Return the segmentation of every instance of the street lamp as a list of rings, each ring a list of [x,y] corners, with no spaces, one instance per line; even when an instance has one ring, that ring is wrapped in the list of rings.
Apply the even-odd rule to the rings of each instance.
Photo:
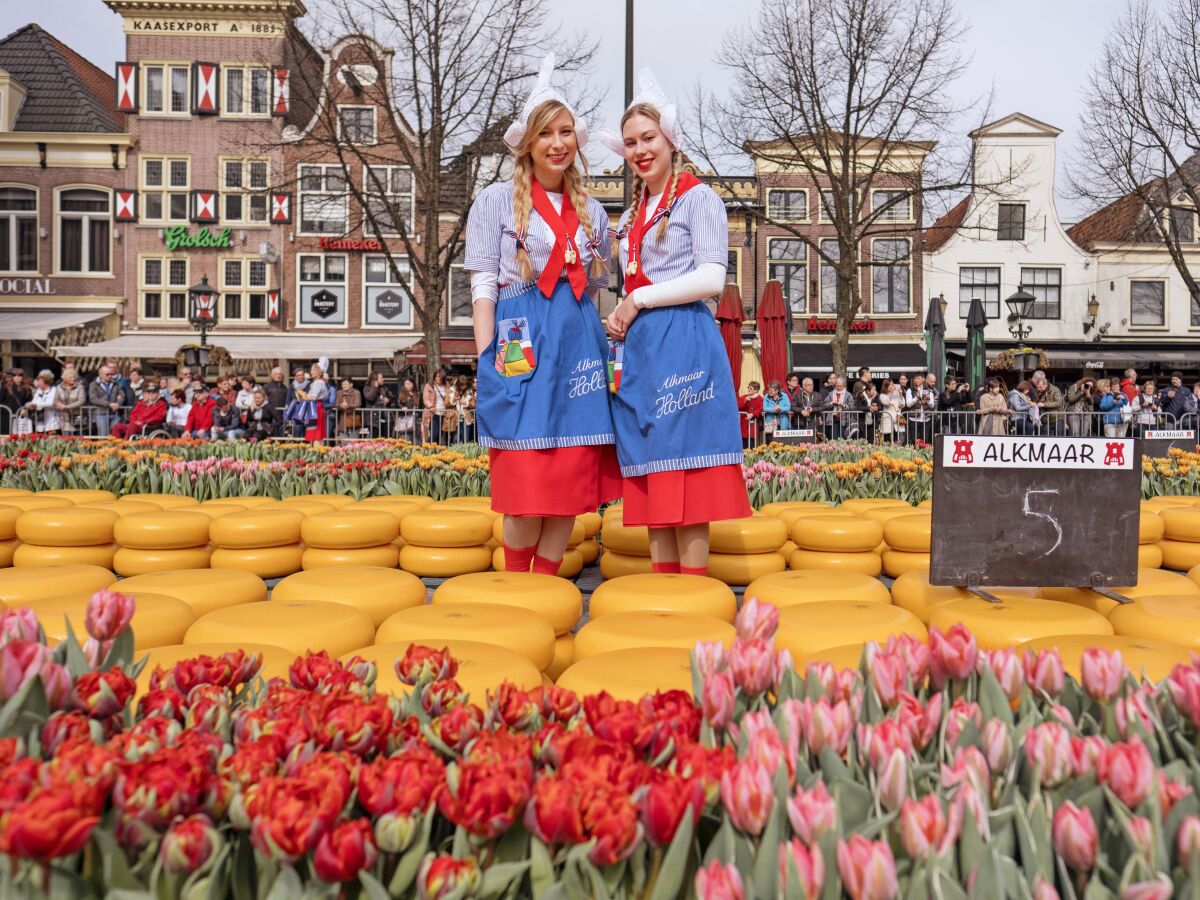
[[[1088,334],[1096,326],[1100,305],[1094,294],[1092,294],[1087,304],[1087,313],[1088,319],[1082,323],[1084,335]],[[1097,335],[1097,340],[1099,339],[1099,335]]]
[[[1010,310],[1009,331],[1016,340],[1023,343],[1030,335],[1032,331],[1032,326],[1023,326],[1023,322],[1030,314],[1037,297],[1019,285],[1017,291],[1006,299],[1005,303]]]
[[[207,276],[203,276],[200,283],[188,289],[189,313],[189,321],[200,333],[200,346],[184,349],[184,361],[187,366],[198,366],[202,369],[208,365],[210,356],[207,344],[207,331],[217,325],[218,316],[217,312],[218,292],[209,285]]]

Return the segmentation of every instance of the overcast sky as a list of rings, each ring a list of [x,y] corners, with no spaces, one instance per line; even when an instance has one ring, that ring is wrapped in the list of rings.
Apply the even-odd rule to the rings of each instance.
[[[1081,136],[1078,132],[1080,93],[1099,46],[1126,0],[958,0],[961,13],[971,26],[964,49],[973,59],[954,90],[964,101],[996,90],[992,110],[996,119],[1017,110],[1064,129],[1060,143],[1060,215],[1071,222],[1087,211],[1065,195],[1062,172]],[[637,0],[635,19],[635,67],[651,66],[667,92],[684,99],[698,82],[707,89],[720,91],[724,74],[710,63],[728,30],[741,24],[759,0]],[[7,34],[33,19],[108,72],[124,53],[120,19],[99,0],[42,0],[39,5],[0,0],[0,33]],[[603,124],[613,127],[621,112],[623,93],[624,3],[619,0],[591,0],[585,3],[558,1],[567,15],[581,16],[579,25],[567,19],[568,28],[584,29],[601,40],[596,77],[611,80]],[[976,122],[947,123],[956,140]],[[602,167],[616,163],[612,156],[595,160]],[[322,0],[305,0],[310,9],[317,8]]]

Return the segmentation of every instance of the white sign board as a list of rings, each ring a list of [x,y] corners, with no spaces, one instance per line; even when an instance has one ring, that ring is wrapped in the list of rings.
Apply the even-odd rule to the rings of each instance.
[[[978,435],[960,438],[948,435],[942,445],[941,465],[950,468],[1035,468],[1076,469],[1106,471],[1133,469],[1135,461],[1134,440],[1127,438],[1089,438],[1067,439],[1050,437],[996,436]]]

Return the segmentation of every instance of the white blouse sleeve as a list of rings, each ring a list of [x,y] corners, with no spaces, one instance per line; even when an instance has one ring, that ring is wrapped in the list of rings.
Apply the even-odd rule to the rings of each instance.
[[[726,266],[712,262],[699,264],[693,271],[661,283],[646,285],[632,291],[635,306],[640,309],[686,304],[713,296],[720,293],[725,284]]]
[[[475,271],[471,275],[471,294],[473,303],[483,301],[497,302],[499,293],[498,278],[496,273]]]

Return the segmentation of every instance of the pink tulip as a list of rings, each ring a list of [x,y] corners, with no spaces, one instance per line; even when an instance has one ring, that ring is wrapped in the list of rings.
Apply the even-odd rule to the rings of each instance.
[[[824,860],[820,848],[815,847],[811,849],[798,839],[781,843],[779,860],[780,864],[780,887],[791,887],[789,872],[789,860],[799,880],[800,895],[807,900],[815,900],[820,894],[824,885]]]
[[[982,713],[977,703],[969,702],[960,697],[955,700],[947,716],[945,741],[948,746],[956,745],[964,727],[969,723],[973,724],[977,730],[982,728]]]
[[[113,640],[129,626],[135,611],[135,597],[131,595],[109,590],[101,590],[92,595],[87,604],[85,615],[85,625],[87,633],[95,640],[101,642]]]
[[[922,689],[929,673],[930,663],[930,651],[928,645],[911,635],[889,636],[885,649],[886,654],[897,656],[903,660],[913,685],[913,689],[918,691]]]
[[[978,648],[974,637],[964,625],[957,623],[943,634],[938,628],[931,628],[929,645],[931,673],[934,685],[939,689],[949,681],[966,679],[975,672],[978,656]]]
[[[838,868],[846,891],[854,900],[893,900],[899,891],[894,858],[886,840],[872,841],[856,833],[847,841],[839,841],[837,851]]]
[[[1052,884],[1039,876],[1036,880],[1032,892],[1034,900],[1060,900],[1060,896]]]
[[[858,740],[860,751],[871,768],[878,771],[894,751],[898,750],[907,755],[912,752],[911,734],[898,720],[888,718],[880,721],[874,726],[858,725]]]
[[[985,843],[990,840],[990,823],[986,793],[982,791],[973,783],[966,783],[961,786],[954,795],[951,808],[951,819],[956,832],[962,829],[966,820],[966,814],[970,813],[976,831]]]
[[[728,657],[730,669],[737,685],[747,697],[756,697],[767,691],[775,680],[775,656],[771,642],[758,638],[747,640],[736,640]]]
[[[732,672],[728,669],[708,675],[703,681],[701,703],[703,715],[715,731],[719,732],[728,727],[733,718],[736,705],[736,691]]]
[[[1072,770],[1075,776],[1087,775],[1095,771],[1098,760],[1104,755],[1109,743],[1102,737],[1093,735],[1085,737],[1070,737],[1070,745],[1072,764]]]
[[[811,683],[814,679],[821,687],[821,694],[830,699],[834,699],[833,694],[835,689],[836,671],[831,663],[822,661],[808,663],[805,673],[806,682]]]
[[[1011,701],[1019,700],[1024,684],[1024,671],[1015,649],[1010,647],[992,651],[988,656],[987,662],[997,679],[1006,696]]]
[[[1024,743],[1027,761],[1039,783],[1048,788],[1057,786],[1067,780],[1072,774],[1072,762],[1070,736],[1065,727],[1055,722],[1044,722],[1033,727],[1027,732]]]
[[[742,760],[753,760],[773,776],[782,761],[788,763],[789,780],[794,779],[794,758],[788,758],[782,737],[776,727],[769,711],[765,709],[758,712],[745,714],[740,723],[741,734],[739,738],[745,741],[746,750],[742,756]]]
[[[984,754],[987,760],[990,771],[995,775],[1007,769],[1013,756],[1013,746],[1009,726],[999,719],[990,719],[985,725],[982,736],[984,747]]]
[[[1169,877],[1161,874],[1153,880],[1132,883],[1125,888],[1121,895],[1121,900],[1167,900],[1174,896],[1174,886]]]
[[[1180,824],[1176,839],[1177,850],[1180,864],[1191,875],[1192,858],[1200,856],[1200,817],[1192,815],[1184,818]]]
[[[1167,679],[1167,686],[1176,707],[1186,715],[1195,727],[1200,727],[1200,673],[1195,666],[1181,664],[1174,667]]]
[[[1160,809],[1160,818],[1165,820],[1176,803],[1191,793],[1191,786],[1181,783],[1170,781],[1160,769],[1158,776],[1158,797]]]
[[[758,640],[770,641],[775,637],[779,623],[779,610],[775,605],[761,601],[753,596],[743,603],[735,619],[738,638],[743,641]]]
[[[883,706],[888,709],[895,705],[905,688],[908,671],[905,661],[897,654],[893,654],[879,649],[878,645],[869,643],[868,674],[871,685]]]
[[[11,639],[0,648],[0,702],[5,702],[20,691],[26,682],[40,674],[44,666],[50,659],[50,650],[45,645],[21,639]]]
[[[837,808],[835,802],[828,793],[823,781],[818,781],[811,790],[798,789],[793,797],[787,801],[787,814],[793,831],[808,845],[816,844],[821,835],[836,828],[837,822]]]
[[[1024,670],[1026,681],[1033,690],[1054,698],[1062,691],[1065,681],[1065,675],[1061,657],[1057,649],[1052,649],[1040,652],[1026,649],[1024,657]]]
[[[789,649],[785,648],[777,650],[774,663],[774,671],[772,683],[772,689],[777,696],[781,692],[782,681],[786,673],[794,671],[795,667],[792,655]]]
[[[804,729],[810,753],[817,757],[826,746],[830,747],[839,755],[844,755],[848,746],[853,726],[853,717],[849,704],[843,700],[832,704],[827,700],[822,698],[815,702],[804,700]]]
[[[39,623],[33,611],[25,606],[15,609],[10,609],[0,612],[0,646],[15,640],[31,642],[37,642],[39,638]]]
[[[718,642],[708,643],[698,642],[693,649],[693,657],[696,663],[696,667],[702,679],[706,678],[710,675],[723,669],[725,665],[725,651],[723,645]]]
[[[898,707],[898,720],[909,733],[912,744],[917,751],[922,751],[937,733],[941,725],[943,702],[943,693],[934,693],[924,705],[910,694],[905,693],[901,695]]]
[[[900,807],[899,826],[901,838],[906,854],[914,860],[945,852],[957,838],[957,834],[950,831],[945,809],[936,793],[929,793],[921,800],[905,799]]]
[[[1081,662],[1081,681],[1086,692],[1096,701],[1102,703],[1110,703],[1118,694],[1128,672],[1119,649],[1110,651],[1100,648],[1089,648],[1083,652]]]
[[[1154,689],[1149,685],[1143,684],[1114,701],[1115,718],[1118,730],[1123,738],[1127,738],[1134,733],[1135,724],[1148,734],[1154,733],[1155,726],[1152,708],[1154,701]]]
[[[1134,816],[1128,820],[1127,828],[1133,844],[1141,854],[1147,865],[1152,867],[1154,856],[1153,825],[1146,817]]]
[[[941,767],[941,782],[943,787],[948,789],[964,784],[973,786],[984,793],[990,793],[990,767],[982,752],[973,745],[956,748],[952,764],[943,763]]]
[[[40,675],[51,712],[68,708],[71,704],[71,696],[73,684],[70,674],[65,665],[52,662],[46,662],[41,670]]]
[[[1056,810],[1053,818],[1052,833],[1055,852],[1062,858],[1069,868],[1081,873],[1089,872],[1095,865],[1098,848],[1098,835],[1095,823],[1090,810],[1078,808],[1074,803],[1067,801]]]
[[[1098,760],[1096,768],[1098,780],[1106,784],[1129,809],[1134,810],[1148,797],[1153,786],[1156,768],[1147,749],[1138,738],[1125,742],[1112,744]]]
[[[721,800],[735,827],[748,834],[759,835],[764,828],[773,804],[773,791],[771,775],[755,762],[739,762],[722,774],[720,785]]]
[[[908,783],[908,760],[907,755],[902,749],[896,748],[887,759],[879,772],[878,789],[880,800],[884,808],[891,812],[897,810],[907,795]]]
[[[1074,728],[1075,724],[1074,717],[1069,709],[1059,704],[1051,704],[1047,710],[1047,719],[1051,721],[1056,721],[1068,727]]]
[[[744,884],[736,866],[715,860],[697,872],[695,878],[695,888],[697,900],[744,900]]]

